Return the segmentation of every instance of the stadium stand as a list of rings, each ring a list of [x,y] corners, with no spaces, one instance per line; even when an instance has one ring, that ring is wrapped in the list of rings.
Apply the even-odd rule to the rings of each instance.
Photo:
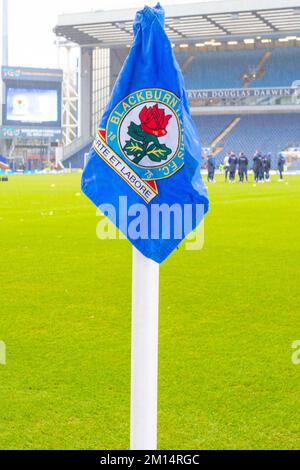
[[[196,53],[185,74],[184,73],[186,88],[189,89],[232,88],[238,88],[242,86],[243,82],[241,76],[250,67],[256,66],[265,50],[251,50],[249,51],[241,50],[236,51],[223,51]],[[180,53],[178,58],[180,65],[184,65],[185,59],[184,54]]]
[[[272,49],[265,48],[198,52],[178,51],[176,57],[183,71],[187,89],[211,89],[224,88],[261,87],[291,86],[294,81],[300,79],[299,65],[300,61],[300,47],[292,46],[286,46]],[[289,146],[299,145],[300,137],[300,113],[259,114],[259,109],[256,114],[214,115],[194,116],[194,120],[199,128],[203,147],[213,146],[216,150],[217,161],[221,163],[226,152],[232,150],[238,152],[244,150],[250,160],[257,149],[263,152],[271,152],[273,156],[272,168],[276,167],[276,160],[278,152]],[[83,142],[78,141],[77,148],[70,146],[70,152],[66,147],[63,163],[65,167],[82,167],[84,162],[84,156],[89,150],[92,140]],[[245,73],[260,70],[255,79],[247,83],[244,78]]]
[[[262,0],[255,6],[241,0],[232,2],[197,2],[166,6],[166,31],[172,43],[174,53],[183,73],[187,90],[194,90],[190,95],[192,114],[199,128],[203,147],[212,146],[219,162],[223,157],[225,152],[233,149],[237,152],[244,150],[250,159],[257,148],[264,152],[272,152],[276,160],[277,153],[291,145],[299,146],[300,136],[299,126],[300,108],[300,48],[299,5],[291,0],[276,0],[276,5],[268,0]],[[58,36],[81,46],[81,55],[79,75],[82,79],[80,93],[87,87],[79,109],[79,122],[82,128],[80,134],[87,141],[96,131],[98,118],[102,114],[103,106],[115,82],[130,47],[132,36],[131,32],[134,10],[123,11],[121,15],[128,15],[126,21],[116,12],[110,12],[110,23],[106,14],[99,10],[85,15],[70,14],[60,15],[55,31]],[[76,165],[84,159],[85,148],[80,151],[79,147],[72,146],[73,156],[64,149],[63,161],[65,165]],[[300,150],[287,161],[291,168],[298,164],[295,160],[300,157]],[[294,90],[264,90],[264,88],[290,87],[294,84]],[[249,93],[240,91],[224,92],[220,89],[251,89]],[[219,89],[218,93],[199,93],[206,89],[215,90]],[[263,88],[259,92],[255,88]],[[88,45],[92,51],[90,55]]]
[[[273,156],[273,169],[276,165],[276,161],[278,152],[290,147],[299,145],[300,137],[300,113],[288,113],[286,114],[250,114],[237,116],[231,115],[217,115],[195,116],[194,119],[199,129],[203,147],[209,147],[213,141],[234,119],[239,118],[235,126],[218,143],[218,147],[221,148],[217,156],[218,165],[222,162],[226,152],[233,150],[236,152],[244,151],[251,161],[255,150],[260,150],[264,153],[271,152]]]
[[[300,78],[299,64],[300,62],[300,47],[281,47],[283,48],[265,49],[262,48],[250,50],[246,49],[233,51],[224,51],[196,52],[191,61],[184,74],[187,89],[235,88],[243,87],[242,75],[247,72],[255,69],[266,52],[270,52],[263,66],[264,72],[261,77],[251,82],[251,87],[286,86],[291,86],[293,81]],[[177,56],[180,65],[183,66],[187,59],[188,53],[180,52]]]
[[[276,48],[272,50],[270,55],[264,66],[265,74],[260,78],[252,82],[251,86],[258,87],[283,86],[291,86],[294,80],[300,79],[300,47],[285,47],[283,48]]]
[[[84,164],[84,157],[87,152],[88,154],[94,139],[92,138],[83,143],[82,145],[78,145],[75,149],[68,151],[62,160],[62,162],[65,168],[83,168]]]
[[[254,87],[264,87],[291,86],[294,81],[300,79],[300,47],[285,47],[270,49],[262,48],[250,50],[197,52],[184,70],[185,81],[187,89],[238,88],[245,86]],[[232,150],[238,152],[243,150],[251,160],[254,152],[258,149],[264,152],[271,152],[273,156],[272,167],[276,169],[277,153],[289,147],[300,145],[300,113],[282,113],[259,114],[213,115],[193,116],[199,129],[203,147],[215,147],[218,165],[222,162],[226,152]],[[256,79],[246,84],[243,78],[244,74],[255,70],[263,72],[257,74]],[[178,57],[180,65],[184,67],[187,62],[188,52],[179,52]],[[296,162],[290,168],[296,170],[300,169],[300,165]]]

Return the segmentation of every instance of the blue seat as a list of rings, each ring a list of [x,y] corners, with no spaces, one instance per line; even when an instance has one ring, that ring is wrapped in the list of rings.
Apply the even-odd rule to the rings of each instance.
[[[249,49],[233,51],[225,51],[193,52],[194,58],[184,74],[186,89],[227,88],[238,88],[243,85],[242,74],[256,67],[263,56],[268,49],[263,48],[261,49]],[[281,47],[270,50],[271,54],[264,64],[264,75],[259,79],[251,82],[251,87],[286,86],[290,86],[294,80],[300,80],[299,66],[300,60],[300,47],[294,47]],[[190,54],[189,52],[180,52],[176,54],[177,59],[181,66],[185,63]]]

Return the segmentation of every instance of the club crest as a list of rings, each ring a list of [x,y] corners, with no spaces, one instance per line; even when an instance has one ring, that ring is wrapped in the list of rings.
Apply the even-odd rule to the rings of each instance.
[[[129,95],[116,106],[108,118],[106,129],[106,137],[108,145],[121,157],[125,159],[128,165],[145,181],[153,181],[168,178],[178,171],[184,165],[184,154],[182,128],[180,112],[180,100],[176,95],[166,90],[156,88],[136,91]]]

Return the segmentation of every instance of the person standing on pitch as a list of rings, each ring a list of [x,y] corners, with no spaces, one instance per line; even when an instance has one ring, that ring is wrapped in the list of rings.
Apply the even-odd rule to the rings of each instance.
[[[247,182],[248,180],[247,171],[248,163],[248,159],[245,155],[244,152],[240,152],[238,162],[238,166],[239,180],[241,183],[244,182],[244,178]]]
[[[227,182],[229,173],[229,167],[230,167],[229,163],[229,159],[230,157],[228,153],[225,156],[223,164],[224,168],[225,180],[225,182]]]
[[[280,177],[279,182],[282,182],[283,180],[283,174],[285,162],[285,158],[282,152],[280,152],[278,157],[278,161],[277,166],[278,164],[278,169]]]
[[[259,182],[263,182],[263,166],[262,155],[260,151],[256,151],[253,158],[253,165],[254,179],[256,183]]]
[[[210,153],[208,156],[207,160],[208,164],[208,174],[207,181],[210,182],[215,182],[214,177],[215,174],[216,160],[213,154]]]
[[[235,177],[237,168],[238,160],[238,159],[233,151],[230,152],[229,161],[229,168],[230,182],[233,183],[235,182]]]
[[[270,182],[270,177],[271,161],[271,157],[272,159],[271,153],[267,153],[263,158],[263,164],[264,178],[266,182]]]
[[[257,151],[256,151],[253,157],[253,166],[254,180],[257,184],[258,181],[259,169],[259,160],[258,156],[259,152]]]
[[[259,181],[260,183],[264,183],[264,171],[263,160],[263,156],[261,152],[259,152]]]

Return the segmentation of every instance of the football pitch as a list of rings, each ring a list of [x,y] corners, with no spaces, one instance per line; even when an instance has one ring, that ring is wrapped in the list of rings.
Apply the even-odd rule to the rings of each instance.
[[[300,366],[292,363],[292,342],[300,338],[300,302],[299,279],[300,251],[300,176],[287,176],[284,183],[279,183],[274,175],[270,184],[225,184],[219,175],[217,183],[209,186],[211,209],[205,220],[205,244],[201,251],[186,251],[183,244],[161,267],[160,294],[159,371],[158,442],[159,449],[295,449],[300,447]],[[127,449],[129,444],[131,289],[131,247],[126,240],[100,241],[95,234],[99,220],[94,207],[80,192],[80,174],[57,175],[15,175],[6,183],[0,183],[1,282],[0,297],[0,338],[6,345],[6,365],[0,365],[0,449]]]

